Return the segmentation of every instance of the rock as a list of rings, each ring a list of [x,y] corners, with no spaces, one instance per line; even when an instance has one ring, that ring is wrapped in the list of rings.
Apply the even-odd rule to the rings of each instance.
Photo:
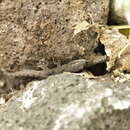
[[[113,73],[112,74],[113,79],[117,81],[117,80],[121,81],[119,80],[130,80],[130,59],[129,61],[130,57],[130,44],[128,39],[127,38],[127,37],[120,33],[118,29],[112,28],[113,29],[108,28],[110,29],[105,29],[105,31],[103,31],[101,36],[100,37],[100,41],[104,46],[107,57],[106,63],[107,65],[106,70]]]
[[[17,94],[11,99],[2,107],[1,105],[0,114],[0,129],[3,130],[53,130],[108,130],[106,129],[113,130],[130,130],[130,95],[129,97],[130,89],[130,81],[125,81],[127,82],[121,83],[113,82],[112,80],[103,78],[93,79],[88,79],[82,75],[76,74],[64,73],[59,75],[51,76],[46,80],[39,81],[35,81],[27,85],[27,89],[22,92]]]
[[[1,43],[0,50],[0,67],[8,71],[15,71],[23,69],[28,69],[43,70],[43,69],[56,67],[58,65],[63,64],[76,59],[80,59],[82,57],[87,54],[87,57],[92,55],[93,50],[97,45],[97,33],[95,28],[89,28],[85,31],[81,31],[75,35],[75,27],[83,22],[91,23],[106,24],[107,22],[107,17],[109,9],[109,0],[84,0],[86,1],[78,0],[61,0],[63,1],[57,0],[39,0],[35,1],[27,0],[22,1],[18,0],[1,0],[0,3],[0,45]]]
[[[118,29],[105,29],[100,37],[100,42],[104,45],[106,54],[109,60],[107,62],[107,70],[109,71],[118,69],[119,70],[123,72],[124,71],[128,71],[129,73],[130,69],[129,67],[130,63],[129,60],[128,60],[130,56],[130,46],[129,41],[125,36],[120,33]]]

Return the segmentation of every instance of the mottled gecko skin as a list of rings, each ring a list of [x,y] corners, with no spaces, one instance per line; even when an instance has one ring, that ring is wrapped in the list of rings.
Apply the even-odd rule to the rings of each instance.
[[[6,83],[3,85],[7,85],[4,88],[6,92],[10,91],[12,89],[20,89],[18,88],[20,84],[25,84],[30,81],[33,80],[39,80],[47,78],[48,76],[58,74],[64,72],[77,72],[81,71],[86,68],[96,64],[105,62],[106,60],[106,56],[98,56],[94,59],[88,59],[90,60],[82,59],[76,60],[69,62],[69,63],[56,68],[48,70],[44,71],[46,70],[39,71],[33,70],[23,70],[11,73],[12,72],[8,72],[1,70],[0,69],[0,74],[1,80],[2,80]],[[2,91],[4,90],[0,89],[0,94],[4,92]]]
[[[84,68],[86,64],[86,60],[82,59],[81,60],[77,60],[56,68],[48,70],[37,71],[35,70],[23,70],[15,72],[7,72],[3,70],[0,70],[0,77],[2,82],[4,82],[3,86],[0,88],[0,95],[3,94],[7,93],[15,89],[19,89],[20,85],[26,85],[29,81],[36,80],[46,79],[49,75],[57,74],[65,71],[70,72],[76,72],[83,69]]]
[[[39,79],[43,79],[48,77],[49,75],[58,74],[64,72],[78,72],[84,69],[85,68],[92,66],[96,64],[105,62],[106,60],[106,56],[99,55],[98,57],[98,54],[96,58],[96,56],[89,59],[90,60],[85,59],[81,59],[72,61],[67,64],[65,64],[61,66],[51,69],[38,71],[34,70],[24,70],[12,73],[6,72],[4,72],[5,75],[18,78],[25,77],[25,78],[27,77]],[[92,59],[93,58],[95,59]]]

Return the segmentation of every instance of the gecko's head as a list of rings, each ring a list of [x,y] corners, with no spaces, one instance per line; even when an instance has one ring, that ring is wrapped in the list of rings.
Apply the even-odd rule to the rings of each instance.
[[[111,19],[115,22],[119,24],[129,24],[130,26],[130,0],[111,0],[110,3],[110,13]]]

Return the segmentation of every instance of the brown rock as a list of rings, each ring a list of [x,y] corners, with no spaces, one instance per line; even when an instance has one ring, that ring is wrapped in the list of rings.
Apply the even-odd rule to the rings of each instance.
[[[84,31],[82,31],[74,35],[74,30],[76,26],[84,21],[91,23],[96,22],[94,23],[106,24],[107,20],[108,11],[108,7],[109,1],[107,0],[88,0],[84,1],[80,0],[67,0],[69,1],[63,0],[62,1],[56,0],[44,0],[30,1],[32,0],[16,1],[7,0],[0,2],[0,46],[0,67],[5,69],[8,71],[14,71],[19,70],[25,68],[40,70],[42,69],[46,69],[46,67],[52,68],[58,65],[63,64],[75,59],[79,59],[82,57],[88,57],[97,45],[97,33],[94,27],[91,27]]]

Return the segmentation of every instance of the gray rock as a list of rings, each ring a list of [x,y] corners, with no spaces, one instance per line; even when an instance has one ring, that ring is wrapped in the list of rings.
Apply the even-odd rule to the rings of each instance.
[[[52,76],[45,80],[39,81],[35,81],[27,85],[27,89],[20,93],[16,95],[10,100],[9,100],[5,106],[1,107],[0,112],[0,129],[3,130],[129,130],[130,128],[130,80],[123,83],[116,83],[111,80],[103,78],[98,80],[94,79],[88,79],[82,75],[77,74],[63,73],[63,74]]]

